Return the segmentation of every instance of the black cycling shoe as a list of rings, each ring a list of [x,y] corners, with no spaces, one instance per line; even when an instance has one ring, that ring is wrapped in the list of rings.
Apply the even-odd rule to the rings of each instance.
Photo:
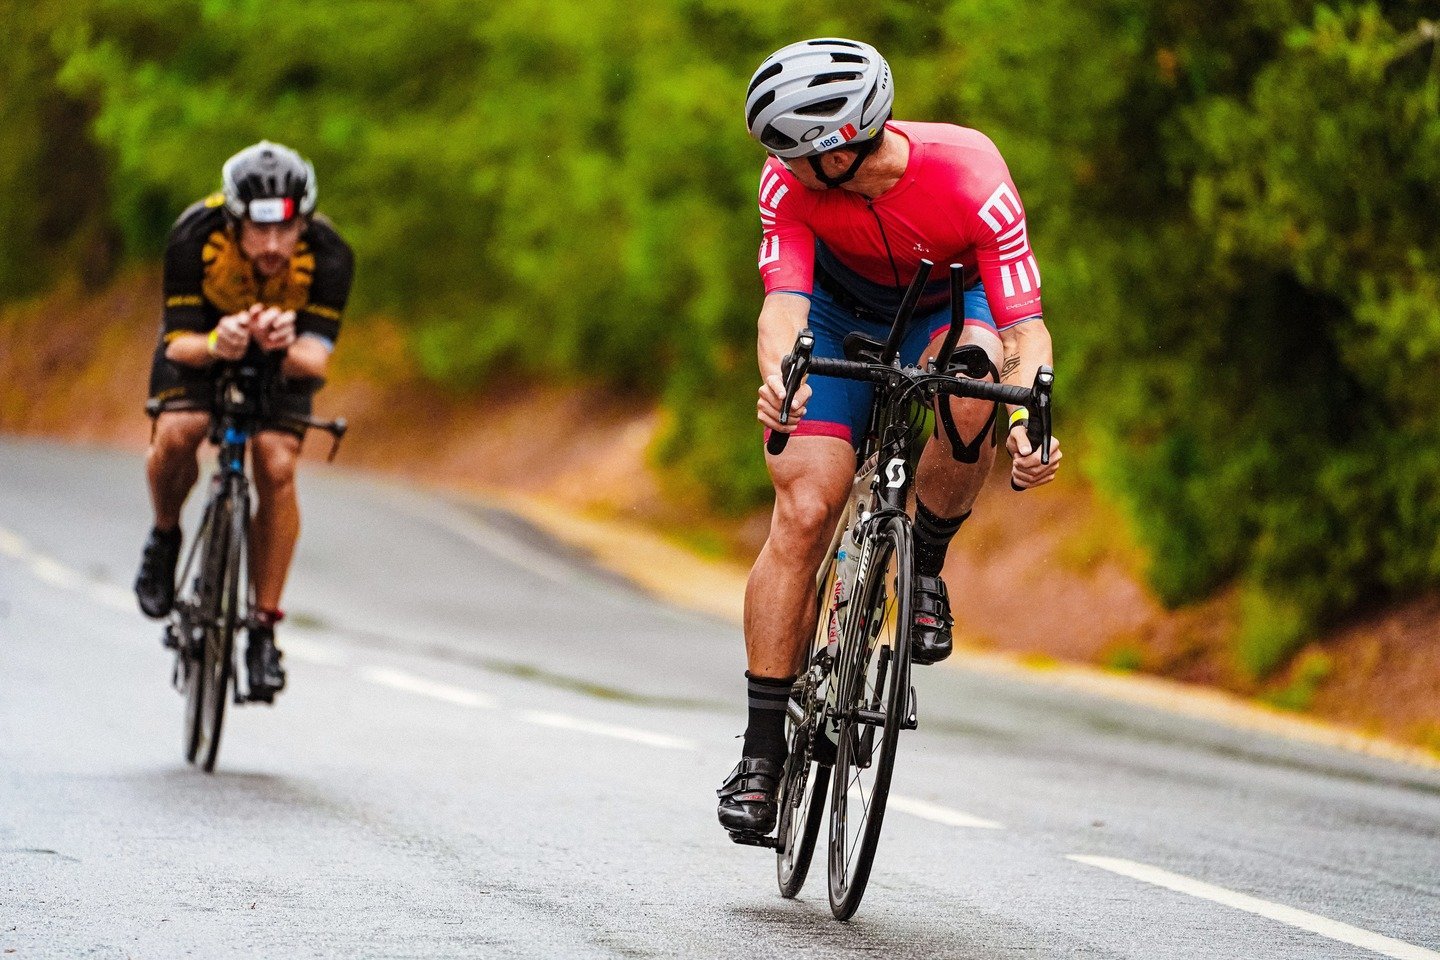
[[[774,829],[778,812],[776,796],[783,769],[783,762],[757,757],[744,757],[737,765],[717,793],[719,798],[718,815],[721,824],[732,833],[766,835]]]
[[[937,663],[947,658],[953,650],[952,628],[953,624],[945,583],[938,577],[921,577],[916,577],[914,603],[915,611],[911,650],[912,663],[923,665]]]
[[[287,677],[281,663],[282,653],[274,644],[274,625],[253,618],[247,626],[248,638],[246,658],[249,680],[249,700],[258,702],[271,703],[275,694],[283,690]]]
[[[135,590],[141,611],[148,617],[158,619],[167,616],[173,608],[175,595],[175,572],[181,548],[182,537],[181,530],[177,527],[171,531],[152,530],[145,544],[140,568],[135,584]]]

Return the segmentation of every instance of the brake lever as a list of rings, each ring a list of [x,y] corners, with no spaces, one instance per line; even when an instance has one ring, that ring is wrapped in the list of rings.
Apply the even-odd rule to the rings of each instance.
[[[805,327],[797,336],[792,352],[784,357],[781,364],[786,388],[779,420],[781,424],[789,424],[790,409],[795,394],[807,374],[814,346],[814,335],[809,329]],[[767,452],[775,456],[780,455],[787,446],[790,434],[779,430],[772,430],[766,445]]]
[[[326,429],[332,434],[332,446],[327,459],[327,463],[333,463],[337,455],[341,443],[348,429],[348,422],[343,418],[338,418]]]
[[[1032,390],[1032,398],[1027,407],[1030,413],[1026,426],[1027,436],[1033,450],[1040,450],[1042,464],[1050,464],[1050,449],[1053,436],[1052,397],[1054,378],[1053,368],[1042,364],[1037,371]],[[1020,492],[1030,488],[1018,486],[1012,476],[1011,485],[1013,490]]]

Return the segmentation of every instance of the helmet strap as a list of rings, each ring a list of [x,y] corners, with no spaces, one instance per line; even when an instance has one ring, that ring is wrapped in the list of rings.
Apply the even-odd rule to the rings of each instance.
[[[812,169],[818,179],[828,188],[838,188],[851,181],[857,174],[862,164],[879,146],[884,134],[883,126],[879,135],[854,146],[855,156],[848,168],[833,178],[825,172],[819,155],[813,154],[807,158]]]

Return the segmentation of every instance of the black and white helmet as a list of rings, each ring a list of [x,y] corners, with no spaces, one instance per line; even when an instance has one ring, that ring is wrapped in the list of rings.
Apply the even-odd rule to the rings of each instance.
[[[273,223],[287,221],[297,215],[307,216],[314,212],[318,195],[318,187],[313,166],[291,148],[263,140],[233,155],[222,167],[223,194],[226,209],[234,217],[260,223]]]
[[[837,38],[820,38],[796,42],[780,49],[764,61],[754,75],[747,94],[746,111],[749,133],[772,154],[786,160],[811,156],[849,144],[861,144],[878,137],[893,108],[893,84],[888,64],[875,48],[866,43]]]

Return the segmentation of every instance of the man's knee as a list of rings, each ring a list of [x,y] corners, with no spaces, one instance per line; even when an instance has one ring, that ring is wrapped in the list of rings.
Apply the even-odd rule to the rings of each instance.
[[[262,494],[279,489],[293,484],[300,450],[300,440],[291,434],[272,431],[266,431],[256,435],[253,446],[253,458],[256,483]]]
[[[806,553],[822,548],[829,541],[843,506],[843,498],[837,501],[819,485],[797,484],[782,493],[778,493],[771,537],[782,545]]]
[[[174,458],[182,459],[192,457],[207,435],[210,419],[209,414],[203,411],[172,411],[162,413],[157,417],[151,447],[152,455],[168,461]]]

